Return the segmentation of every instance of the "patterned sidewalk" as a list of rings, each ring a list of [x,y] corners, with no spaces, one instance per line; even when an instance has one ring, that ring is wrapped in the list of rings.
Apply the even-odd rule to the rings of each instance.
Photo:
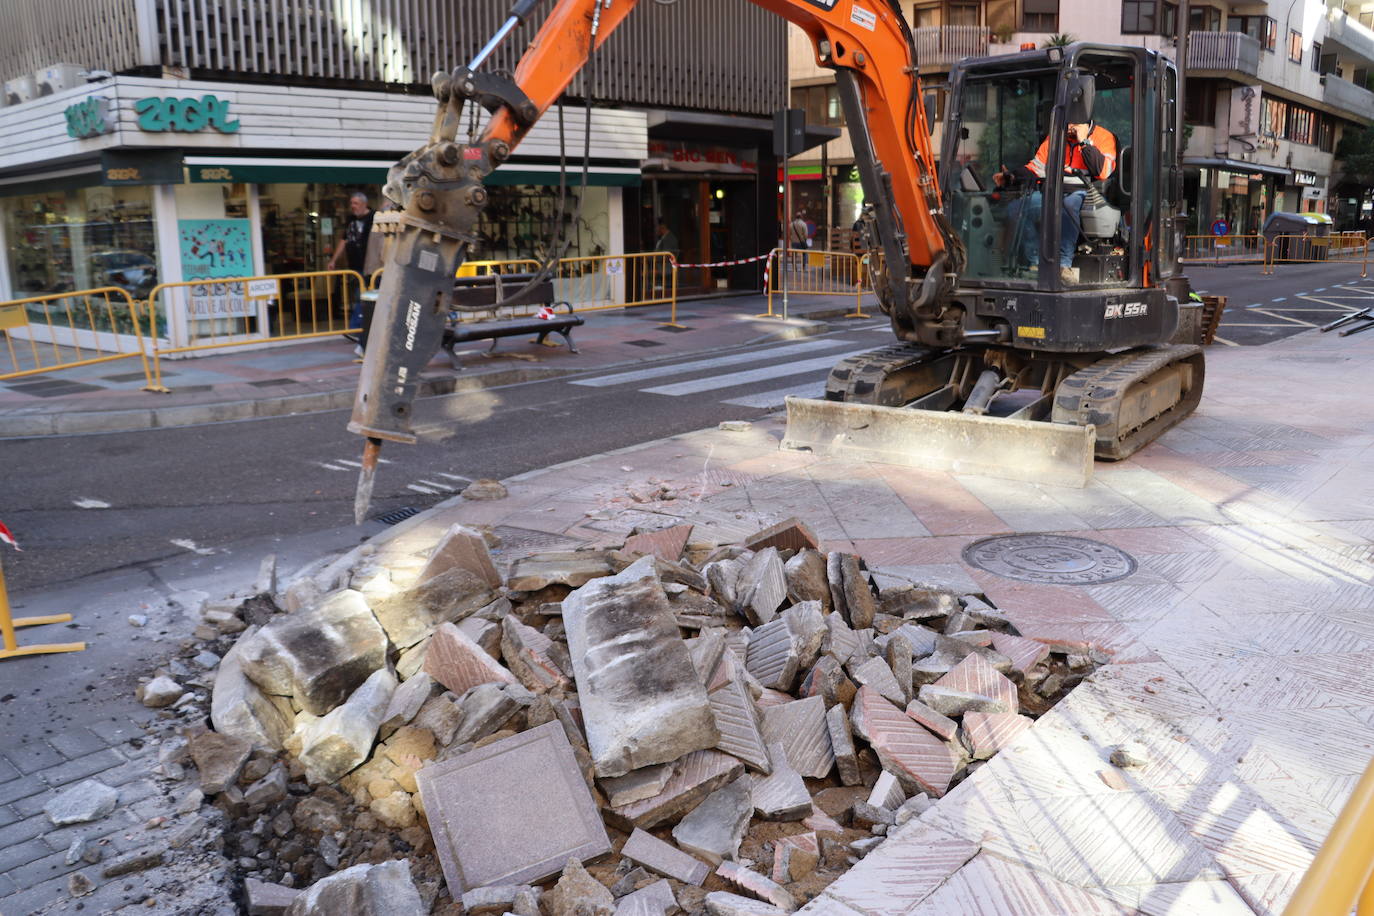
[[[436,532],[454,522],[494,525],[511,553],[619,540],[634,527],[696,523],[694,539],[732,541],[788,516],[801,516],[832,549],[857,551],[874,567],[984,591],[1027,635],[1053,644],[1092,646],[1111,654],[1106,664],[1020,738],[927,812],[901,829],[806,909],[824,914],[1279,913],[1374,749],[1374,477],[1374,405],[1350,393],[1374,390],[1374,340],[1308,334],[1260,348],[1212,350],[1201,410],[1129,462],[1099,466],[1086,489],[1056,488],[817,458],[777,451],[781,420],[758,424],[746,432],[700,431],[508,480],[510,498],[485,504],[455,500],[386,545],[397,556],[432,542]],[[1106,586],[1054,587],[1011,581],[963,564],[960,551],[978,537],[1056,531],[1117,545],[1139,561],[1135,574]],[[1129,739],[1144,744],[1149,763],[1141,769],[1117,770],[1107,760],[1112,747]],[[663,485],[676,493],[666,502],[652,495]]]

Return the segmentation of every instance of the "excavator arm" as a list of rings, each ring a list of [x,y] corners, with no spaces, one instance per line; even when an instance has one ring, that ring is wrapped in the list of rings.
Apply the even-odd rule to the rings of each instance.
[[[421,371],[439,347],[456,271],[476,242],[475,225],[488,196],[482,179],[502,164],[539,118],[557,100],[594,51],[634,9],[639,0],[558,0],[511,76],[481,71],[481,65],[504,38],[538,6],[539,0],[518,0],[505,24],[468,66],[435,76],[432,82],[438,105],[430,140],[392,168],[384,193],[401,209],[391,220],[398,225],[386,264],[349,429],[368,438],[354,511],[358,522],[365,515],[382,439],[412,443],[411,414]],[[918,319],[937,317],[940,295],[959,266],[959,246],[942,218],[939,188],[909,30],[895,0],[751,0],[802,28],[813,42],[818,63],[835,71],[866,199],[874,211],[873,229],[883,255],[877,294],[900,336],[907,336]],[[492,115],[475,143],[458,141],[464,106],[470,101],[485,107]]]

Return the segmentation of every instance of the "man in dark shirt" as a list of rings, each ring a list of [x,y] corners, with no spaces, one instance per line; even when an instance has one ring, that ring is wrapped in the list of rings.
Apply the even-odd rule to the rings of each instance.
[[[344,235],[338,242],[328,263],[328,270],[335,270],[342,255],[346,256],[348,268],[362,276],[365,283],[368,278],[365,272],[368,244],[374,217],[366,193],[355,190],[349,197],[350,216],[345,226]],[[372,316],[371,303],[361,303],[362,313],[362,331],[357,339],[359,351],[365,349]],[[345,290],[350,287],[345,280]],[[350,303],[350,311],[355,303]]]

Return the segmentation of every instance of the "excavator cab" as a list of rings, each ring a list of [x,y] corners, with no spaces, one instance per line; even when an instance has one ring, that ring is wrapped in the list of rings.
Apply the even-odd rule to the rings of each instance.
[[[950,221],[968,256],[960,287],[1057,294],[1115,290],[1149,291],[1147,309],[1160,319],[1138,333],[1117,335],[1118,328],[1093,327],[1094,321],[1044,331],[1051,350],[1055,337],[1072,338],[1069,349],[1094,350],[1156,342],[1169,336],[1165,325],[1177,319],[1157,284],[1177,271],[1174,213],[1179,190],[1174,111],[1175,69],[1170,61],[1145,49],[1079,44],[961,62],[951,75],[950,119],[942,157],[945,201]],[[1089,127],[1087,142],[1103,155],[1104,167],[1095,175],[1067,154],[1071,127],[1081,131]],[[969,313],[995,319],[1006,316],[1006,297],[1024,303],[1024,295],[1003,297],[971,297]],[[1079,303],[1087,313],[1090,298]]]

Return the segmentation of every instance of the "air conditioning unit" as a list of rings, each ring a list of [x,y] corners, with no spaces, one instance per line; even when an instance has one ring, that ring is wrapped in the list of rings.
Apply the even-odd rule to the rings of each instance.
[[[59,63],[35,72],[35,79],[38,96],[48,96],[64,90],[74,88],[85,84],[86,68],[79,65],[67,63]]]
[[[36,85],[32,75],[25,75],[5,82],[4,87],[4,105],[9,106],[18,105],[31,100],[37,97]]]

